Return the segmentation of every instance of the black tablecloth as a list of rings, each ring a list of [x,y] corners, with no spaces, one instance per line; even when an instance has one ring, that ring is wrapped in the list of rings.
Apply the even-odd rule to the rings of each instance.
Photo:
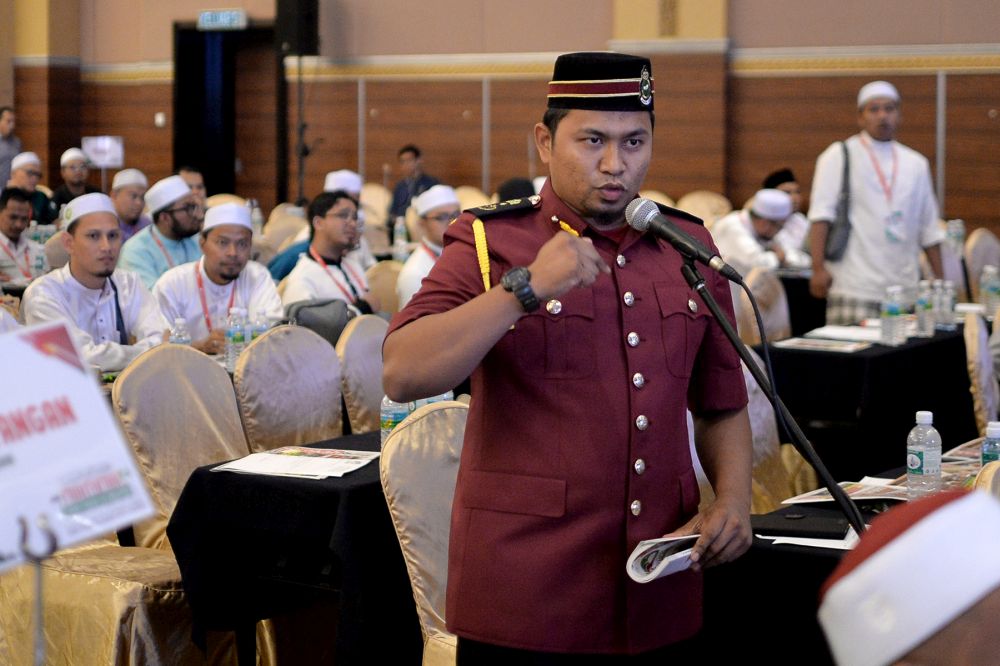
[[[181,571],[185,593],[193,613],[196,640],[207,630],[234,630],[307,604],[318,595],[339,590],[339,620],[335,628],[337,664],[366,663],[419,664],[422,646],[418,622],[403,559],[379,482],[377,460],[341,478],[316,480],[210,471],[213,466],[200,468],[192,474],[172,515],[167,531]],[[313,446],[361,450],[378,450],[379,432],[336,439]]]
[[[809,292],[809,277],[811,271],[779,271],[777,273],[785,290],[789,308],[791,331],[792,336],[801,336],[811,330],[825,325],[826,317],[826,299],[819,299],[812,296]]]
[[[814,445],[835,478],[839,480],[855,480],[901,464],[904,458],[906,436],[915,423],[916,410],[934,411],[934,425],[941,434],[945,450],[978,436],[967,370],[964,341],[960,330],[955,332],[940,332],[931,339],[912,338],[900,348],[877,345],[850,354],[769,347],[778,393]]]

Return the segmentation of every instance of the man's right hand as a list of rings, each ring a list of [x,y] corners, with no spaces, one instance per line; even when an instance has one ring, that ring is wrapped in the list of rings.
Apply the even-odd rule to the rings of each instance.
[[[546,242],[540,249],[535,259],[528,268],[531,274],[531,285],[538,299],[543,302],[559,296],[576,287],[585,287],[593,284],[601,272],[610,274],[611,270],[599,255],[590,239],[574,236],[566,232],[559,232]]]
[[[225,332],[221,329],[216,329],[211,332],[209,336],[201,340],[192,342],[191,346],[196,349],[210,355],[215,354],[222,354],[225,350]]]
[[[809,289],[811,295],[816,298],[822,299],[827,297],[830,285],[832,284],[832,277],[821,261],[818,265],[814,263],[812,270],[812,274],[810,278]]]

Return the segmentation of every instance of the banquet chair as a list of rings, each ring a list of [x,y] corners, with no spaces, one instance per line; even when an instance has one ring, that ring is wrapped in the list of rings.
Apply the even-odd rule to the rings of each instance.
[[[367,182],[362,185],[360,196],[361,206],[365,213],[365,226],[372,225],[383,228],[392,222],[388,220],[388,212],[392,199],[392,193],[384,185],[374,182]]]
[[[986,492],[996,497],[1000,498],[1000,465],[1000,461],[992,461],[983,466],[976,476],[974,480],[973,486],[975,490]]]
[[[395,314],[399,309],[398,296],[396,290],[396,283],[404,263],[394,260],[385,260],[372,265],[366,272],[366,277],[371,292],[376,295],[381,305],[381,311],[390,314]]]
[[[334,348],[323,338],[309,329],[295,326],[277,326],[250,343],[238,359],[233,378],[238,406],[251,452],[261,452],[284,446],[303,445],[340,436],[343,431],[341,411],[341,382],[340,363]]]
[[[51,271],[61,268],[67,264],[69,260],[69,256],[62,241],[62,236],[65,232],[61,230],[49,238],[44,245],[44,252]]]
[[[665,205],[669,207],[676,207],[676,203],[668,196],[664,193],[658,190],[646,189],[648,190],[643,190],[638,193],[638,197],[649,199],[659,204]]]
[[[973,300],[973,292],[966,283],[962,254],[951,242],[947,240],[939,244],[943,271],[943,279],[952,281],[955,286],[956,301],[961,302],[969,302]],[[922,279],[933,280],[935,276],[926,253],[922,251],[919,256],[920,272]],[[948,224],[944,221],[939,219],[938,224],[944,230]]]
[[[705,190],[695,190],[677,199],[676,208],[693,214],[702,219],[705,223],[706,228],[710,228],[714,221],[732,211],[733,209],[731,202],[721,194]]]
[[[470,208],[478,207],[491,202],[490,197],[477,187],[463,185],[455,188],[455,194],[459,201],[460,208],[463,210]]]
[[[994,370],[994,362],[989,346],[989,335],[984,317],[976,313],[969,312],[964,315],[964,336],[967,366],[977,426],[980,436],[984,436],[988,422],[996,420],[998,408],[1000,404],[1000,390]]]
[[[170,550],[165,531],[168,520],[188,478],[196,467],[246,456],[248,449],[231,380],[224,368],[212,358],[188,346],[164,344],[144,352],[125,368],[113,384],[112,403],[123,432],[132,448],[138,466],[150,491],[156,513],[153,518],[133,526],[137,545]]]
[[[983,268],[987,265],[1000,266],[1000,241],[995,234],[988,229],[980,227],[974,230],[968,235],[964,248],[964,254],[968,273],[969,287],[973,296],[973,300],[978,301],[978,291],[979,281]]]
[[[270,218],[264,227],[263,234],[271,246],[279,250],[288,238],[294,238],[299,232],[307,227],[309,223],[304,217],[287,210],[277,215],[272,214]]]
[[[780,280],[773,271],[757,267],[752,269],[743,280],[756,299],[760,310],[765,333],[768,341],[772,342],[787,338],[791,333],[790,311],[787,296]],[[740,289],[737,296],[734,300],[737,328],[741,339],[748,345],[755,345],[761,343],[761,337],[750,300],[746,293]]]
[[[434,403],[418,408],[394,429],[386,441],[380,457],[380,477],[392,521],[400,544],[410,580],[424,641],[423,666],[441,666],[455,663],[456,637],[445,629],[444,613],[451,511],[468,409],[463,403],[447,401]]]
[[[373,222],[368,216],[368,207],[365,205],[366,218],[362,232],[363,237],[367,242],[372,253],[375,257],[391,254],[391,248],[388,243],[388,234],[384,223]]]
[[[419,243],[423,236],[423,231],[419,223],[419,218],[414,207],[410,206],[407,210],[405,216],[405,224],[409,238],[411,244]]]
[[[346,405],[351,433],[373,432],[380,428],[380,408],[384,393],[382,385],[382,343],[388,329],[388,322],[375,315],[362,315],[351,320],[344,329],[336,344],[336,351],[341,363],[343,395]]]
[[[237,195],[229,193],[219,193],[207,197],[205,204],[206,209],[227,203],[234,203],[245,207],[247,203],[246,199]]]
[[[258,235],[255,233],[252,238],[252,242],[251,259],[266,266],[277,254],[276,249],[264,235]]]

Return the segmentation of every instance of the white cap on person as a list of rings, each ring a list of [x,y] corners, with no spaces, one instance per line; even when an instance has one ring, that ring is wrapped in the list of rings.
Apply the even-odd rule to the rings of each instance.
[[[446,185],[439,184],[431,187],[413,199],[413,205],[418,215],[422,217],[435,208],[446,205],[461,205],[454,189]]]
[[[888,82],[879,80],[871,82],[862,87],[858,93],[857,106],[860,111],[870,100],[877,98],[887,98],[897,102],[900,100],[900,95],[894,85]]]
[[[28,151],[17,154],[11,161],[11,172],[32,164],[41,165],[40,159],[36,153]]]
[[[111,189],[112,191],[129,186],[136,186],[144,188],[148,188],[148,180],[143,172],[134,168],[127,168],[116,173],[113,179]]]
[[[332,192],[340,190],[347,192],[353,196],[359,196],[363,184],[361,176],[357,173],[346,169],[326,173],[323,191],[328,192]]]
[[[176,201],[190,194],[191,189],[181,176],[173,175],[156,182],[145,194],[145,200],[149,210],[154,215],[166,208]]]
[[[793,204],[790,195],[783,191],[776,189],[762,189],[755,193],[751,206],[751,211],[755,216],[775,221],[785,221],[793,211]]]
[[[117,218],[117,213],[113,203],[109,197],[102,193],[88,193],[75,198],[63,207],[61,215],[63,228],[68,230],[82,217],[89,214],[99,212],[106,212]]]
[[[60,167],[65,167],[75,161],[83,161],[85,164],[89,161],[85,153],[80,148],[72,147],[63,152],[60,158]]]
[[[247,206],[236,203],[224,203],[209,208],[205,215],[204,223],[201,231],[204,235],[212,228],[224,225],[231,225],[243,227],[253,231],[251,212]]]

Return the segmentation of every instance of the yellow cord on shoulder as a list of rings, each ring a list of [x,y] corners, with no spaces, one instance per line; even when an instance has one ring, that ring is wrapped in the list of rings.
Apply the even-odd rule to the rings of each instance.
[[[483,280],[485,292],[491,289],[490,271],[487,242],[484,225],[480,218],[475,218],[472,223],[477,256],[479,266]]]
[[[559,225],[562,230],[567,232],[576,237],[581,235],[567,223],[564,221],[560,220]]]

